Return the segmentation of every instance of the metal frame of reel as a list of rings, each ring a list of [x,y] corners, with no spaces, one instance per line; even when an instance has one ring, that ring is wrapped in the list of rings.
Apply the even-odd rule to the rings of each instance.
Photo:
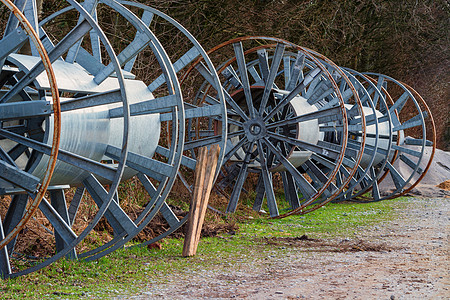
[[[55,244],[58,252],[52,257],[21,271],[2,275],[6,277],[15,277],[35,271],[49,264],[66,255],[76,258],[75,246],[85,238],[98,222],[112,202],[123,172],[128,153],[128,142],[129,108],[123,76],[116,57],[108,41],[95,21],[84,8],[75,1],[69,0],[69,2],[83,17],[68,35],[55,45],[44,43],[49,57],[55,68],[59,64],[70,64],[70,62],[61,62],[61,56],[68,52],[76,52],[82,38],[92,30],[96,32],[97,37],[102,43],[108,55],[115,74],[116,89],[108,95],[108,101],[119,104],[120,108],[123,112],[122,123],[122,139],[116,160],[114,165],[105,165],[90,158],[60,147],[56,163],[70,165],[86,173],[84,181],[91,181],[93,185],[96,185],[102,195],[103,202],[98,204],[99,208],[92,221],[81,233],[75,234],[70,228],[77,209],[81,195],[77,194],[71,202],[71,207],[67,208],[63,190],[52,186],[49,194],[51,203],[45,199],[41,202],[39,209],[52,226],[55,233]],[[16,64],[21,64],[22,71],[27,73],[3,98],[19,93],[29,81],[38,81],[38,76],[43,70],[43,64],[39,62],[33,66],[35,59],[31,56],[22,56],[16,55],[12,62]],[[104,95],[95,90],[89,95],[83,95],[62,103],[61,108],[62,113],[79,110],[92,106],[92,101]],[[2,134],[30,148],[43,161],[48,153],[49,146],[45,143],[33,140],[11,132],[3,132]],[[19,195],[12,197],[10,211],[13,223],[20,219],[22,212],[27,201],[27,197]],[[104,190],[99,181],[99,177],[108,182],[110,186],[109,191]],[[61,75],[56,68],[55,75],[57,83]],[[54,128],[49,127],[47,121],[46,130],[50,133]],[[61,118],[61,128],[64,128],[65,119]],[[12,253],[14,244],[8,250]],[[60,91],[64,90],[59,83]],[[30,63],[32,67],[27,71]],[[50,116],[50,112],[43,116]],[[64,144],[60,140],[60,146]],[[73,206],[74,211],[70,211]],[[101,105],[106,103],[97,103]]]
[[[177,176],[178,170],[181,165],[193,170],[196,164],[195,149],[217,143],[221,146],[218,165],[225,152],[226,129],[227,119],[224,97],[217,74],[205,51],[190,33],[176,21],[155,9],[134,2],[109,0],[97,1],[88,0],[80,5],[75,3],[51,15],[35,26],[53,60],[62,60],[62,48],[69,52],[65,59],[78,64],[90,75],[89,80],[100,86],[106,81],[118,77],[122,83],[119,89],[93,94],[61,88],[63,92],[67,90],[72,98],[63,100],[62,113],[79,109],[88,109],[107,106],[109,117],[115,119],[124,118],[124,140],[122,150],[114,145],[108,145],[102,163],[78,157],[71,164],[81,163],[83,169],[102,176],[97,180],[91,173],[74,192],[72,199],[67,200],[63,189],[57,186],[53,187],[50,193],[51,202],[50,209],[54,207],[53,218],[50,222],[55,230],[55,241],[57,254],[48,259],[22,271],[14,273],[8,272],[4,277],[15,277],[29,273],[46,266],[64,256],[89,260],[96,259],[121,247],[142,231],[159,211],[168,223],[170,229],[140,246],[155,242],[173,232],[186,222],[187,217],[179,221],[165,201]],[[133,140],[133,119],[155,114],[166,124],[168,138],[156,145],[155,154],[162,159],[148,158],[133,152],[133,144],[125,141],[129,134]],[[125,19],[137,30],[133,40],[116,57],[108,41],[107,35],[98,27],[96,9],[98,5],[105,5]],[[200,56],[204,62],[195,76],[208,81],[216,88],[216,102],[205,105],[197,106],[183,98],[177,79],[177,72],[181,72]],[[127,178],[136,174],[138,179],[148,194],[150,199],[143,206],[142,212],[133,221],[120,206],[117,190],[122,174]],[[161,70],[147,86],[147,94],[156,93],[159,97],[142,101],[136,100],[140,93],[133,90],[136,86],[132,72],[137,56],[144,51],[148,44],[159,62]],[[192,45],[191,49],[182,55],[167,53],[153,31],[149,29],[156,17],[173,27]],[[83,17],[79,18],[76,26],[68,35],[76,36],[76,40],[67,47],[67,37],[62,39],[61,44],[53,45],[46,33],[45,29],[52,21],[72,12],[81,12]],[[114,231],[114,238],[95,249],[79,253],[75,252],[75,246],[85,238],[98,222],[103,216]],[[73,224],[86,190],[100,209],[84,231],[78,237],[70,228]],[[223,126],[212,135],[202,135],[184,142],[185,130],[185,122],[205,120],[214,120]],[[119,162],[118,174],[113,181],[104,179],[118,160]],[[131,100],[126,107],[116,107],[120,94],[127,95]],[[108,65],[103,65],[105,47],[114,58]],[[89,33],[90,49],[86,48],[86,43],[81,40]],[[78,155],[64,150],[64,144],[60,153],[72,157]],[[141,18],[131,12],[130,7],[142,11]],[[183,156],[183,148],[186,144],[187,151]],[[108,189],[103,188],[104,183],[109,184]],[[24,202],[23,197],[14,202]],[[107,44],[100,45],[99,39]],[[38,23],[36,17],[32,23]],[[100,169],[100,173],[96,172],[96,167]],[[168,142],[168,148],[163,144]],[[187,103],[186,110],[183,102]]]
[[[228,59],[221,57],[219,72],[222,78],[228,104],[229,119],[228,148],[224,163],[241,153],[240,164],[238,168],[236,184],[233,190],[227,212],[232,212],[236,209],[237,201],[248,172],[260,172],[254,209],[260,211],[264,195],[267,191],[268,206],[271,217],[281,217],[300,211],[324,195],[328,197],[339,194],[356,170],[355,164],[341,179],[344,184],[333,185],[334,176],[339,172],[345,153],[340,146],[323,140],[318,145],[276,133],[273,128],[286,124],[321,118],[324,124],[326,115],[333,116],[340,110],[346,121],[347,115],[344,109],[345,102],[352,98],[354,104],[349,110],[353,117],[358,116],[364,122],[363,114],[358,95],[351,85],[346,94],[347,99],[343,100],[340,90],[330,73],[341,72],[343,80],[350,81],[338,68],[329,64],[328,68],[301,47],[280,39],[264,37],[245,37],[226,42],[208,51],[214,62],[215,52],[232,45],[235,56]],[[310,97],[317,93],[317,99],[311,99],[311,106],[326,97],[319,98],[324,93],[328,98],[318,105],[318,112],[309,111],[305,116],[290,114],[286,120],[287,110],[276,120],[271,120],[275,115],[269,111],[262,114],[269,120],[264,126],[257,121],[261,112],[251,115],[247,107],[260,97],[278,110],[287,104],[298,95]],[[285,193],[291,207],[289,212],[280,214],[275,199],[269,169],[274,170],[279,163],[288,169],[281,172],[284,184],[290,192]],[[312,152],[315,157],[307,163],[308,167],[303,172],[313,179],[310,183],[289,160],[295,148]],[[252,122],[262,127],[267,126],[264,136],[256,134],[253,143],[264,144],[244,154],[252,137],[248,132]],[[331,172],[322,173],[317,164],[326,162],[334,167]],[[213,98],[208,93],[208,84],[204,83],[198,92],[206,99]],[[324,76],[303,76],[303,69],[311,71],[320,69]],[[283,100],[271,104],[268,99],[275,90]],[[346,134],[341,134],[340,138],[347,139],[347,121],[336,125]],[[357,161],[361,160],[364,139],[360,149],[351,151]],[[284,98],[282,89],[276,85],[282,85],[295,92]],[[297,186],[308,196],[300,200],[296,192]],[[260,152],[265,153],[263,160],[268,162],[267,166],[258,162]],[[253,47],[241,44],[254,41],[256,45],[271,43],[266,45]],[[299,54],[285,51],[289,46]],[[307,85],[303,81],[304,77],[308,81]],[[255,59],[248,59],[253,54]],[[307,90],[311,83],[312,89]],[[298,103],[304,101],[295,99]],[[289,78],[294,78],[291,83]],[[366,128],[362,125],[361,130]]]
[[[320,198],[315,196],[301,205],[293,206],[290,199],[303,192],[293,192],[293,185],[289,186],[283,172],[280,171],[286,198],[291,211],[280,214],[273,196],[268,196],[269,209],[271,217],[283,217],[294,214],[306,214],[332,201],[337,202],[347,200],[364,202],[388,199],[403,195],[412,189],[422,179],[429,167],[435,150],[435,129],[429,108],[418,93],[394,79],[384,75],[371,73],[362,73],[339,67],[322,55],[312,50],[295,46],[312,54],[328,68],[334,80],[338,80],[339,88],[343,95],[344,101],[351,97],[351,92],[356,95],[359,110],[359,116],[354,113],[357,106],[347,108],[349,137],[346,142],[346,154],[332,184],[327,186]],[[216,62],[227,96],[229,119],[228,149],[224,164],[243,146],[242,142],[244,133],[235,129],[243,124],[237,120],[236,116],[244,113],[246,103],[233,103],[235,94],[231,92],[232,88],[248,89],[246,97],[253,92],[251,84],[245,85],[249,78],[261,83],[265,92],[272,83],[276,89],[275,79],[271,78],[268,84],[263,80],[269,78],[271,66],[266,62],[266,67],[261,67],[262,55],[267,61],[276,60],[275,67],[279,68],[282,60],[285,65],[274,77],[289,72],[289,58],[280,59],[285,49],[280,50],[281,39],[263,37],[243,37],[220,44],[207,52],[213,59],[216,52],[229,45],[234,45],[234,57],[228,58],[222,54],[221,61]],[[237,178],[226,212],[234,212],[246,176],[251,170],[252,160],[246,161],[241,154],[241,167],[236,169]],[[266,45],[244,50],[240,53],[237,49],[242,48],[242,41],[258,39],[279,42],[272,45],[273,56],[259,53],[260,57],[254,61],[247,62],[245,57],[256,51],[262,51]],[[273,189],[270,175],[261,176],[255,186],[256,194],[254,209],[259,212],[265,192]],[[380,195],[379,184],[389,173],[397,189],[389,193]],[[322,168],[308,174],[317,185],[321,177],[331,171],[326,164],[331,164],[322,157]],[[405,179],[393,164],[397,157],[412,171]],[[433,146],[429,161],[424,169],[418,167],[424,154],[425,146]],[[420,137],[403,139],[403,131],[410,128],[421,128]],[[394,100],[385,89],[393,85],[401,88],[403,92]],[[413,116],[405,119],[399,115],[407,102],[414,110]],[[204,99],[212,98],[208,93],[208,84],[206,81],[198,90]],[[432,141],[426,140],[425,118],[429,116]],[[233,184],[233,178],[217,182],[218,190],[223,190],[223,183]],[[407,145],[416,145],[421,148],[415,151],[402,146],[403,141]],[[361,195],[372,191],[372,200]],[[241,137],[240,143],[231,142],[237,135]],[[251,156],[253,160],[259,155],[260,148]],[[257,73],[265,68],[265,77]],[[242,70],[248,71],[249,76],[242,76]],[[366,74],[378,76],[377,80],[372,79]],[[238,61],[237,68],[231,64]],[[230,172],[230,168],[225,166],[225,171]],[[298,150],[303,147],[297,143]],[[290,153],[283,153],[287,158]],[[323,90],[324,94],[332,92]],[[414,93],[419,100],[414,99]],[[361,160],[364,155],[364,164]],[[362,112],[362,106],[366,111]],[[372,141],[368,145],[367,140]]]

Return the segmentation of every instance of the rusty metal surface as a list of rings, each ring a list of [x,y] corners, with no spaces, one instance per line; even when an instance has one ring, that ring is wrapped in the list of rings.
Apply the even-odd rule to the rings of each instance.
[[[436,151],[436,132],[435,123],[429,107],[425,101],[419,93],[406,83],[402,82],[401,83],[414,94],[415,98],[419,100],[420,104],[424,107],[428,114],[429,122],[431,126],[429,127],[432,134],[431,140],[432,146],[430,157],[426,166],[422,173],[411,186],[407,188],[401,193],[395,196],[399,197],[404,195],[411,191],[415,187],[417,186],[427,173],[433,161],[434,156]]]
[[[9,0],[0,0],[6,6],[7,6],[20,22],[35,46],[39,52],[40,57],[44,65],[49,81],[53,101],[52,106],[54,116],[54,120],[53,124],[54,128],[51,151],[45,173],[42,179],[41,184],[37,192],[19,223],[14,227],[12,231],[5,236],[5,238],[0,241],[0,249],[6,246],[24,227],[28,221],[34,214],[37,210],[48,187],[56,164],[59,147],[61,130],[61,115],[59,94],[54,73],[51,64],[50,60],[44,47],[31,25],[20,10]]]

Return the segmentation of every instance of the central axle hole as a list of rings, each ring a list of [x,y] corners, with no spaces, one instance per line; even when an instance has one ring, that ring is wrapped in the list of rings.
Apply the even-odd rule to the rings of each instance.
[[[254,135],[258,135],[261,131],[261,126],[257,124],[254,124],[250,126],[250,132]]]

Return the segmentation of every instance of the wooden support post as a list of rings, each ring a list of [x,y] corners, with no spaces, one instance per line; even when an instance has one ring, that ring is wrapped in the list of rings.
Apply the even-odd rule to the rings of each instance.
[[[190,210],[188,220],[188,231],[185,238],[182,255],[186,257],[195,255],[200,237],[206,211],[211,191],[213,186],[220,148],[218,145],[213,145],[208,152],[207,146],[199,149],[198,158],[195,173],[195,179],[192,200],[191,198]]]

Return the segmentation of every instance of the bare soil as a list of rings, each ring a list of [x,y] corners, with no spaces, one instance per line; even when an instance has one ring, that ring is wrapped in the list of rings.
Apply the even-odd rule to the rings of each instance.
[[[166,283],[154,283],[142,288],[141,295],[124,298],[143,299],[220,299],[225,298],[248,299],[450,299],[449,254],[448,236],[450,227],[450,199],[446,198],[433,199],[411,198],[408,208],[398,208],[396,212],[398,216],[396,220],[354,232],[349,232],[347,238],[334,240],[324,239],[312,239],[307,236],[292,238],[268,238],[262,241],[277,249],[270,255],[261,255],[240,261],[220,264],[213,270],[191,271],[171,276]]]

